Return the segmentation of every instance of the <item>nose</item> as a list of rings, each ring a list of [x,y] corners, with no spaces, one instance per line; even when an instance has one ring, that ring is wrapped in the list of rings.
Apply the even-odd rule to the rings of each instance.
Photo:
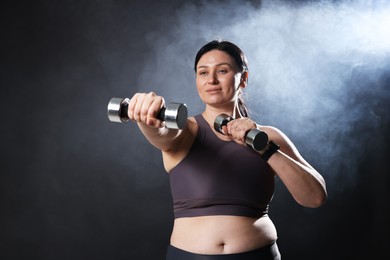
[[[210,73],[209,75],[208,84],[210,84],[214,85],[219,83],[218,78],[216,74],[217,73]]]

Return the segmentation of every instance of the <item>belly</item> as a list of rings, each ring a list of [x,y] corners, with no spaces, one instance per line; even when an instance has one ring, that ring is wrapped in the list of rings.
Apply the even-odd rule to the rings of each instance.
[[[171,245],[189,252],[201,254],[230,254],[244,252],[260,248],[269,244],[273,241],[277,239],[277,233],[274,225],[267,215],[257,219],[245,217],[233,216],[207,216],[187,218],[179,218],[175,220],[171,238]]]

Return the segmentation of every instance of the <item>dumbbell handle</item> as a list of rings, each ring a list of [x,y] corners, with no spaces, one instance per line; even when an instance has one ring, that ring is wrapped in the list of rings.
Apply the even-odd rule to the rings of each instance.
[[[249,146],[250,146],[256,151],[260,151],[264,149],[267,146],[268,142],[268,135],[264,132],[256,128],[257,129],[252,129],[246,133],[245,138],[245,143]],[[227,125],[230,121],[234,120],[234,118],[229,116],[225,114],[219,114],[221,115],[217,116],[214,122],[214,129],[219,132],[223,134],[222,127]]]
[[[186,125],[188,114],[187,106],[184,104],[171,102],[167,106],[162,108],[159,112],[156,118],[162,121],[165,121],[166,128],[179,129],[183,129]],[[129,121],[128,112],[128,107],[130,100],[127,98],[121,98],[113,97],[109,102],[107,108],[107,112],[109,120],[113,122],[125,123],[125,122]]]

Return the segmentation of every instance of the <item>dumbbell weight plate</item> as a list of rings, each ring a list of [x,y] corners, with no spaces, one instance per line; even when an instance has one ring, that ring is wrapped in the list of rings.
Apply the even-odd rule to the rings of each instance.
[[[246,135],[245,140],[247,145],[251,146],[254,150],[259,151],[263,150],[267,145],[268,143],[268,135],[264,132],[258,129],[251,129]]]
[[[109,120],[113,122],[124,123],[128,121],[129,121],[128,114],[127,116],[127,111],[128,105],[130,101],[128,98],[121,98],[113,97],[108,104],[107,108],[107,112]]]
[[[163,114],[162,118],[164,119],[166,127],[168,128],[179,129],[183,129],[185,126],[187,122],[188,114],[187,106],[184,104],[171,102],[173,103],[169,103],[163,112]]]

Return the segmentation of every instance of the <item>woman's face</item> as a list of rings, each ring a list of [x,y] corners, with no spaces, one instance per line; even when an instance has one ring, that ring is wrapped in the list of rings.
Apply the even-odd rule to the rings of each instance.
[[[234,105],[234,102],[237,96],[237,92],[240,86],[244,86],[244,83],[241,81],[242,75],[236,63],[232,57],[224,51],[216,50],[211,50],[203,55],[200,59],[197,65],[196,82],[198,93],[203,102],[208,105],[219,107],[226,107]]]

